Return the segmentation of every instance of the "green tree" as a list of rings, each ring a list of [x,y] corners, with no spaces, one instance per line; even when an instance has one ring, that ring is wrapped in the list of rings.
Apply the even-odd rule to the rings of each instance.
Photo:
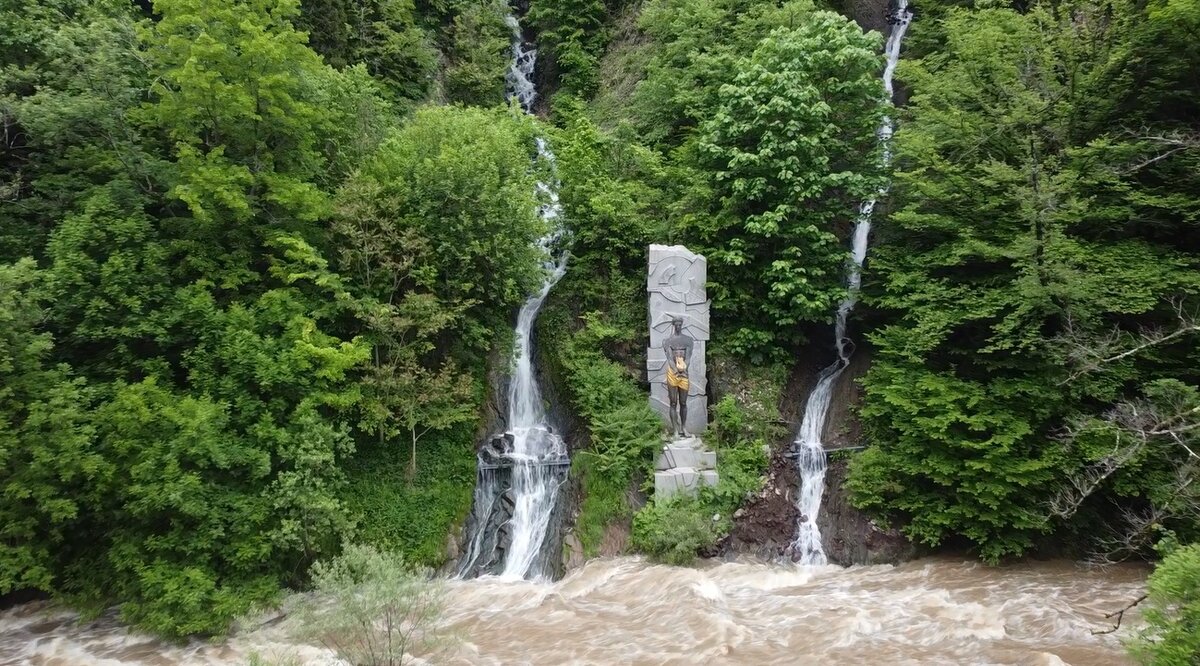
[[[63,219],[51,236],[48,252],[53,263],[48,271],[47,289],[53,299],[52,320],[76,367],[87,370],[93,377],[124,377],[146,363],[167,335],[162,311],[172,294],[167,247],[150,215],[145,212],[147,202],[128,181],[116,180],[106,186],[97,187],[79,203],[80,211]]]
[[[478,353],[489,348],[494,332],[505,326],[513,308],[540,282],[543,254],[535,242],[547,231],[537,214],[536,181],[528,166],[534,150],[529,122],[505,109],[487,110],[428,106],[417,111],[410,122],[394,133],[342,191],[339,204],[340,232],[346,238],[343,265],[371,297],[396,310],[413,298],[430,299],[451,316],[420,321],[409,317],[399,324],[422,337],[434,334],[452,323],[458,326],[456,350]]]
[[[799,322],[827,320],[844,290],[842,286],[846,253],[834,231],[852,221],[859,204],[879,189],[880,148],[876,133],[885,106],[879,79],[878,35],[864,33],[844,17],[819,11],[797,29],[777,29],[761,41],[752,55],[735,64],[736,76],[718,91],[718,107],[703,124],[697,139],[701,163],[712,169],[712,193],[722,205],[709,215],[696,215],[692,230],[710,263],[710,288],[721,320],[733,324],[727,335],[731,349],[758,353],[796,338]]]
[[[306,231],[328,208],[318,181],[327,162],[321,137],[341,122],[336,105],[315,82],[326,76],[325,67],[290,22],[297,10],[292,0],[228,0],[213,3],[196,0],[162,0],[155,5],[162,16],[145,38],[156,76],[155,99],[142,114],[171,141],[174,164],[170,195],[185,203],[193,218],[187,266],[210,260],[226,273],[225,284],[233,287],[248,279],[245,252],[263,241],[259,226],[253,222],[258,214],[273,219],[275,229]]]
[[[867,396],[861,413],[873,446],[853,461],[849,484],[859,506],[899,519],[909,537],[932,546],[965,539],[990,561],[1029,551],[1040,534],[1056,529],[1077,530],[1081,537],[1116,518],[1100,496],[1113,497],[1121,507],[1149,497],[1172,464],[1160,454],[1134,475],[1115,475],[1100,495],[1066,523],[1048,519],[1047,505],[1069,479],[1105,460],[1102,443],[1083,444],[1063,435],[1078,418],[1115,406],[1152,380],[1171,377],[1195,383],[1190,346],[1170,340],[1144,355],[1119,355],[1104,373],[1068,372],[1074,341],[1127,340],[1171,324],[1178,314],[1170,301],[1187,302],[1200,285],[1197,258],[1184,230],[1195,226],[1187,211],[1147,211],[1139,165],[1190,156],[1161,156],[1147,143],[1092,118],[1095,100],[1111,94],[1111,68],[1120,66],[1130,33],[1119,28],[1140,17],[1136,8],[1115,6],[1112,21],[1097,21],[1102,9],[1082,4],[1070,20],[1038,7],[1025,14],[1003,9],[949,11],[943,51],[904,65],[901,73],[914,92],[897,136],[896,212],[880,228],[880,242],[869,272],[880,277],[868,301],[888,312],[888,321],[869,336],[876,347],[875,363],[863,382]],[[1173,239],[1160,234],[1159,224],[1176,229]],[[1149,214],[1159,219],[1155,225],[1140,225]]]
[[[438,54],[428,33],[416,24],[412,0],[371,0],[354,2],[346,9],[349,20],[348,49],[348,62],[365,64],[368,71],[398,98],[415,101],[422,99],[427,95],[437,64]]]
[[[349,46],[349,16],[345,0],[300,0],[300,12],[294,19],[298,29],[308,34],[308,42],[312,49],[325,58],[330,65],[337,68],[348,67],[352,62]]]
[[[548,65],[563,89],[575,94],[588,95],[594,92],[597,84],[599,60],[609,42],[608,12],[603,0],[547,0],[531,4],[527,17],[528,24],[536,32],[539,50],[544,66]]]
[[[75,521],[76,532],[63,547],[60,593],[96,605],[119,603],[125,619],[169,636],[219,632],[251,603],[271,597],[282,582],[295,579],[311,560],[338,546],[351,525],[337,494],[344,479],[339,464],[352,451],[348,413],[359,397],[350,372],[368,359],[366,344],[334,332],[351,310],[351,297],[320,254],[327,234],[318,220],[330,211],[327,189],[362,145],[331,141],[381,108],[372,85],[364,85],[361,69],[341,74],[322,64],[289,21],[295,6],[288,2],[164,2],[158,3],[159,21],[142,27],[142,50],[136,55],[156,81],[142,106],[117,119],[116,128],[137,137],[153,170],[128,160],[108,168],[122,175],[74,194],[69,214],[52,234],[48,285],[61,300],[50,321],[63,330],[64,350],[103,385],[104,403],[94,412],[98,454],[115,472],[82,495],[97,498]]]
[[[467,3],[454,18],[449,31],[449,45],[446,50],[448,61],[444,74],[445,97],[450,101],[479,106],[493,106],[503,102],[505,93],[505,76],[509,67],[512,30],[505,22],[508,6],[498,0],[486,1]]]
[[[1200,544],[1181,546],[1174,544],[1164,548],[1164,558],[1157,564],[1148,581],[1148,607],[1144,613],[1147,626],[1131,647],[1134,655],[1141,663],[1154,666],[1190,666],[1200,660]]]
[[[529,170],[531,135],[523,120],[507,111],[435,107],[420,109],[406,126],[394,134],[364,168],[340,192],[335,230],[339,239],[341,268],[357,287],[356,315],[373,347],[371,367],[364,376],[360,429],[374,434],[381,446],[402,436],[410,454],[409,480],[417,475],[417,444],[425,434],[474,420],[478,412],[473,400],[480,357],[490,348],[512,310],[533,288],[540,276],[539,263],[543,256],[534,248],[545,227],[536,215],[535,182]],[[455,343],[447,338],[455,330]]]
[[[423,99],[427,94],[436,69],[438,56],[431,35],[419,25],[413,3],[407,0],[300,0],[298,12],[289,14],[299,30],[307,34],[308,44],[334,68],[342,70],[361,64],[390,93],[392,100],[415,101]]]
[[[585,106],[576,98],[560,95],[555,98],[555,121],[562,128],[551,137],[557,160],[557,173],[561,182],[558,192],[571,232],[571,268],[554,290],[552,300],[569,305],[574,314],[601,317],[605,325],[615,328],[614,334],[596,340],[613,359],[624,360],[644,345],[642,338],[647,317],[643,274],[648,244],[664,241],[669,231],[662,212],[669,204],[663,157],[636,142],[631,126],[623,124],[611,132],[603,130],[587,117]]]
[[[112,475],[112,468],[97,450],[94,422],[90,411],[92,393],[82,380],[73,378],[68,367],[52,363],[52,337],[38,330],[45,315],[41,279],[31,259],[0,267],[0,594],[29,589],[48,591],[56,589],[62,549],[73,537],[72,529],[85,506],[98,499],[91,491],[94,482]]]
[[[60,220],[72,213],[76,200],[93,187],[120,178],[142,191],[156,188],[149,174],[156,168],[143,139],[126,121],[128,113],[142,102],[151,77],[144,58],[139,57],[135,18],[131,4],[107,0],[96,2],[5,1],[0,3],[0,22],[7,27],[0,41],[0,123],[3,127],[0,155],[0,250],[0,260],[13,261],[26,256],[44,258],[46,240]]]
[[[444,431],[458,424],[476,421],[478,410],[472,399],[475,393],[471,376],[450,362],[432,372],[409,358],[373,367],[367,378],[369,411],[362,424],[367,427],[374,425],[382,437],[392,439],[399,435],[405,435],[409,441],[409,479],[416,477],[418,441],[431,431]]]
[[[629,65],[637,75],[638,82],[626,99],[604,100],[602,90],[602,107],[615,106],[616,117],[630,121],[648,145],[665,148],[678,146],[714,111],[719,88],[736,74],[734,62],[753,53],[761,39],[777,28],[793,28],[808,21],[815,8],[810,0],[790,0],[779,5],[768,3],[747,3],[740,0],[651,0],[642,7],[636,24],[650,39],[633,52]]]
[[[154,378],[136,384],[115,386],[115,397],[98,412],[98,428],[106,460],[129,476],[102,489],[105,500],[87,525],[85,554],[101,548],[104,576],[89,575],[77,568],[98,566],[83,556],[73,566],[72,590],[93,601],[121,600],[124,618],[160,633],[173,636],[220,631],[251,604],[268,598],[310,560],[336,547],[351,525],[336,496],[343,478],[337,463],[354,449],[344,420],[335,415],[356,403],[356,393],[347,383],[347,372],[367,359],[366,347],[321,333],[311,316],[316,300],[306,300],[298,290],[277,287],[250,304],[221,308],[203,288],[180,289],[181,315],[195,323],[196,344],[185,353],[189,385],[195,396],[177,393]],[[297,258],[295,265],[280,264],[277,271],[295,281],[310,267]],[[312,257],[305,245],[293,240],[291,258]],[[326,291],[327,300],[346,298]]]

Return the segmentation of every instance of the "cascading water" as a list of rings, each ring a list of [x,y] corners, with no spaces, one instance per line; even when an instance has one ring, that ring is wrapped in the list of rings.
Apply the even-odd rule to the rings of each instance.
[[[847,277],[848,294],[838,307],[835,323],[835,342],[838,358],[819,373],[817,384],[808,398],[800,429],[793,444],[801,478],[801,486],[797,504],[799,512],[797,535],[791,549],[802,565],[824,565],[826,560],[817,520],[824,488],[826,457],[822,436],[835,382],[848,365],[853,345],[846,335],[847,319],[856,304],[861,281],[861,268],[866,254],[872,213],[878,199],[886,193],[886,185],[875,196],[861,205],[853,236],[852,255]],[[886,66],[882,77],[887,99],[894,97],[893,77],[899,58],[901,43],[912,17],[907,0],[898,0],[889,18],[892,27],[886,45]],[[893,121],[886,115],[877,133],[883,144],[883,162],[886,167],[891,161],[890,142],[893,132]]]
[[[516,367],[509,389],[509,427],[513,437],[512,453],[508,455],[512,461],[512,488],[514,508],[509,527],[509,541],[502,576],[516,578],[542,576],[534,562],[541,549],[557,494],[561,469],[558,464],[568,456],[563,440],[550,431],[532,361],[532,328],[538,312],[550,290],[565,271],[565,259],[561,256],[547,264],[548,276],[539,293],[530,298],[521,308],[516,329]]]
[[[508,432],[500,439],[506,443],[497,460],[480,455],[480,472],[475,494],[476,532],[471,538],[458,575],[479,574],[487,543],[503,552],[501,576],[507,578],[542,578],[546,575],[538,556],[543,549],[567,458],[566,444],[549,426],[535,372],[532,344],[532,330],[538,314],[549,292],[566,270],[566,255],[558,250],[563,231],[558,220],[561,210],[557,194],[557,183],[552,180],[536,185],[542,203],[539,213],[551,231],[538,244],[549,258],[544,265],[546,276],[540,290],[529,298],[520,309],[515,330],[515,360],[508,392]],[[530,114],[537,94],[532,79],[537,51],[525,44],[517,18],[510,14],[505,21],[513,29],[512,60],[506,78],[509,98],[515,100]],[[489,534],[488,516],[492,515],[498,501],[510,505],[511,517],[497,529],[504,531],[504,538]],[[538,159],[546,162],[554,174],[555,158],[545,141],[539,138],[537,142]],[[509,472],[508,491],[502,488],[497,470],[499,466]]]

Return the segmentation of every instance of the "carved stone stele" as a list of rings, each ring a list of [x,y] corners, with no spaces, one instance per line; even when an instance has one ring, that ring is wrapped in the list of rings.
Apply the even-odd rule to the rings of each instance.
[[[673,321],[679,318],[683,323],[682,333],[693,339],[694,347],[688,369],[689,386],[686,430],[695,435],[705,430],[707,422],[707,401],[705,352],[709,334],[709,301],[706,295],[706,259],[682,246],[656,245],[649,245],[649,266],[647,284],[649,303],[649,346],[647,352],[647,376],[651,389],[650,404],[666,423],[670,423],[669,402],[666,385],[666,356],[662,348],[664,340],[673,334]]]

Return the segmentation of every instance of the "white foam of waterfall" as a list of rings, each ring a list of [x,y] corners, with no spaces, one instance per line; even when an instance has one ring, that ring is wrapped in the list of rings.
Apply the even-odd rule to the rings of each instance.
[[[517,100],[523,110],[531,113],[536,96],[536,89],[532,79],[536,63],[537,49],[526,44],[523,37],[521,27],[516,16],[510,13],[504,20],[512,31],[512,41],[511,46],[512,60],[506,75],[506,85],[508,96]]]
[[[861,282],[861,268],[867,252],[872,213],[878,199],[886,193],[886,184],[876,195],[861,205],[854,232],[847,278],[848,294],[838,306],[835,322],[835,342],[838,358],[819,373],[818,381],[807,401],[801,425],[794,443],[801,480],[797,505],[799,512],[797,535],[791,550],[802,565],[822,565],[827,562],[817,521],[822,498],[827,461],[822,437],[835,383],[848,364],[854,345],[846,334],[847,320],[856,303]],[[899,58],[901,43],[912,17],[907,0],[898,0],[892,19],[892,28],[885,46],[886,64],[882,79],[887,98],[894,97],[893,78]],[[886,167],[891,161],[890,142],[893,132],[893,121],[885,115],[877,134],[883,143],[883,162]]]
[[[546,263],[547,277],[539,292],[526,301],[519,312],[516,330],[516,357],[513,375],[509,388],[509,429],[513,436],[511,487],[514,501],[513,514],[510,523],[510,543],[506,553],[502,576],[515,578],[540,577],[535,562],[544,541],[557,494],[560,469],[552,464],[564,460],[567,455],[565,444],[559,436],[549,430],[547,417],[537,380],[532,355],[532,330],[538,313],[549,291],[562,276],[566,267],[565,256],[559,255]],[[543,210],[543,216],[551,220],[558,214],[557,203]],[[539,139],[539,149],[544,156],[550,154]],[[552,238],[543,240],[549,251]]]
[[[508,524],[509,540],[501,576],[508,578],[543,578],[538,559],[554,508],[562,467],[556,464],[566,459],[567,451],[563,440],[550,429],[538,382],[533,358],[532,333],[537,316],[549,292],[566,271],[566,255],[557,248],[562,232],[556,182],[552,179],[537,184],[541,206],[539,213],[551,231],[539,241],[539,246],[549,257],[544,266],[546,276],[541,288],[524,303],[519,311],[515,332],[515,360],[508,395],[508,429],[512,436],[511,467],[511,490],[514,503],[512,516]],[[506,79],[510,98],[515,98],[526,112],[531,112],[536,93],[532,78],[536,60],[536,49],[526,47],[517,18],[510,14],[505,21],[513,29],[512,60]],[[537,139],[538,158],[546,162],[553,179],[555,158],[545,141]]]

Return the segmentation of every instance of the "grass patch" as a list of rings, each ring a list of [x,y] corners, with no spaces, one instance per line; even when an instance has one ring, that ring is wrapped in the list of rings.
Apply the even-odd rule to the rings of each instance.
[[[602,473],[595,468],[596,458],[588,452],[580,452],[572,464],[572,471],[581,481],[583,499],[576,522],[575,533],[581,545],[585,557],[596,557],[599,553],[599,548],[608,525],[629,519],[634,514],[628,502],[627,495],[632,478]]]
[[[407,475],[408,454],[400,444],[363,446],[345,466],[349,482],[342,497],[357,524],[356,541],[383,550],[403,553],[408,562],[434,567],[446,562],[446,538],[465,518],[470,509],[475,478],[475,459],[472,427],[463,426],[441,433],[430,433],[418,449],[418,472],[410,482]]]

